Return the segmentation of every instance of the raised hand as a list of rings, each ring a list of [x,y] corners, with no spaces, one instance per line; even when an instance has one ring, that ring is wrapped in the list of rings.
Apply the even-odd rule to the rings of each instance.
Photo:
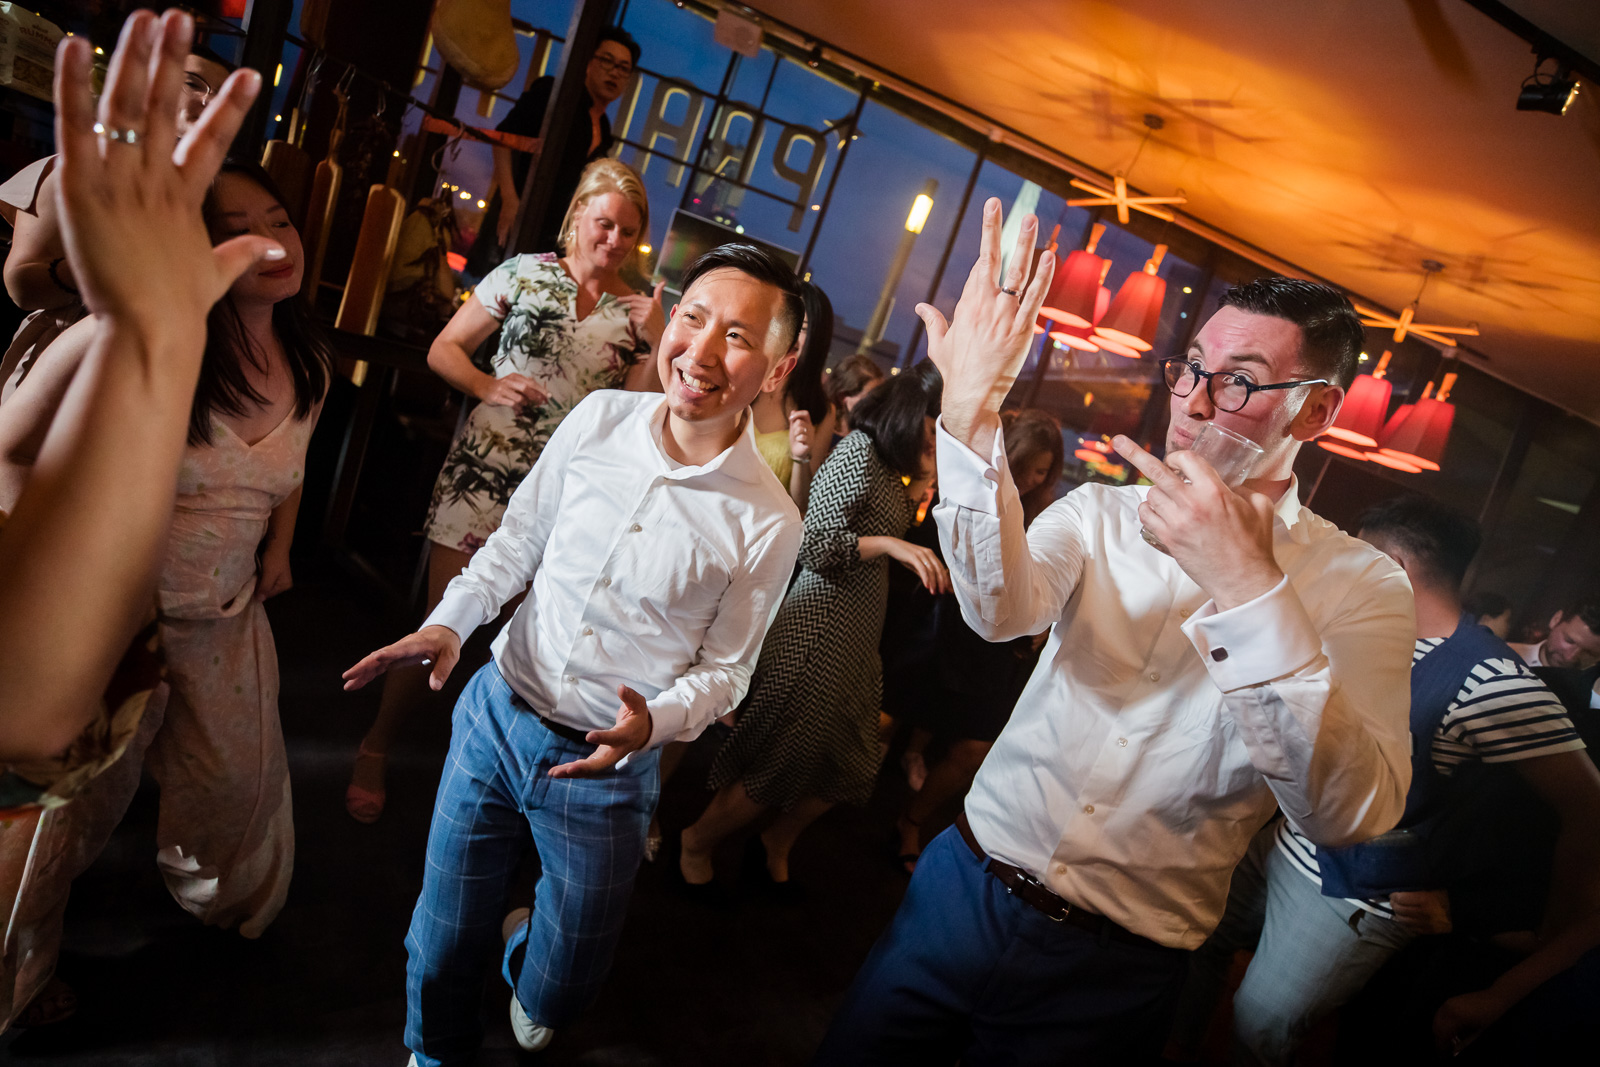
[[[419,631],[368,655],[343,674],[345,691],[358,690],[388,670],[400,666],[433,664],[429,679],[430,689],[440,691],[460,656],[460,637],[448,627],[434,625],[424,627]]]
[[[929,356],[943,377],[942,413],[945,430],[980,454],[987,455],[991,449],[1001,404],[1015,381],[1034,336],[1032,329],[1056,268],[1054,254],[1044,254],[1031,280],[1023,287],[1034,252],[1038,221],[1031,215],[1025,217],[1004,279],[998,281],[1002,224],[1000,200],[992,198],[985,203],[980,251],[949,323],[931,304],[917,304],[916,311],[927,329]]]
[[[789,444],[791,459],[796,463],[807,463],[810,459],[815,428],[809,412],[804,409],[797,409],[788,415]]]
[[[593,777],[611,768],[629,753],[642,749],[648,744],[653,726],[651,715],[644,697],[627,686],[619,686],[617,691],[620,702],[615,726],[606,730],[588,732],[585,740],[598,746],[594,754],[586,758],[553,767],[548,773],[553,778]]]
[[[260,261],[284,257],[284,249],[266,237],[244,235],[213,247],[201,215],[202,201],[261,84],[259,74],[247,68],[234,73],[180,143],[175,126],[184,62],[194,30],[190,15],[172,10],[160,17],[138,10],[126,20],[97,110],[90,91],[91,48],[85,37],[66,37],[58,48],[56,134],[61,156],[58,191],[63,239],[74,278],[91,313],[153,336],[171,336],[178,327],[203,341],[204,316],[240,275]]]
[[[550,399],[547,390],[535,380],[519,373],[512,373],[490,380],[480,393],[478,399],[483,403],[495,406],[520,407],[539,407]]]
[[[1113,448],[1153,483],[1150,492],[1137,511],[1143,525],[1169,549],[1174,560],[1214,600],[1219,611],[1238,606],[1271,591],[1284,577],[1273,552],[1274,504],[1265,494],[1228,488],[1205,459],[1185,450],[1171,453],[1166,464],[1123,435],[1113,437]]]
[[[652,294],[637,293],[618,298],[617,302],[628,310],[629,321],[637,333],[654,349],[659,343],[665,327],[665,316],[662,305],[662,297],[666,282],[657,282]]]

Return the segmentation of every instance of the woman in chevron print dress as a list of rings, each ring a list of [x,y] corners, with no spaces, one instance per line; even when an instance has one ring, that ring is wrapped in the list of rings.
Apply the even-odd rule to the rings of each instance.
[[[933,420],[938,408],[939,382],[929,363],[892,379],[859,404],[852,415],[854,430],[834,449],[813,482],[800,556],[801,570],[769,632],[733,733],[715,758],[710,781],[717,794],[697,823],[683,831],[680,870],[689,885],[705,884],[712,878],[711,856],[721,839],[775,807],[783,812],[763,833],[768,876],[776,883],[788,881],[788,854],[801,831],[835,803],[864,804],[870,796],[878,769],[882,671],[878,648],[887,595],[888,559],[893,558],[914,570],[933,592],[948,590],[948,577],[934,553],[901,539],[933,475]]]

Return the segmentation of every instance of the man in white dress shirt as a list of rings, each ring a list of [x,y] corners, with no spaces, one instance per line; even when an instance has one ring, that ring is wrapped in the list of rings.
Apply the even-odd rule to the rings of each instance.
[[[1317,844],[1354,844],[1390,829],[1401,815],[1410,778],[1407,703],[1414,622],[1410,585],[1394,562],[1299,506],[1291,467],[1299,448],[1333,423],[1356,365],[1363,332],[1346,298],[1315,283],[1272,277],[1232,289],[1184,356],[1162,366],[1172,393],[1166,464],[1119,436],[1115,447],[1154,483],[1149,488],[1085,485],[1043,512],[1028,531],[1005,463],[998,410],[1021,366],[1054,263],[1048,256],[1022,292],[1037,229],[1029,217],[1003,280],[999,281],[1000,203],[986,204],[982,250],[951,321],[919,305],[945,386],[937,452],[942,499],[935,518],[965,619],[991,641],[1053,629],[1037,669],[968,795],[964,816],[926,849],[895,921],[864,964],[815,1061],[821,1064],[1032,1064],[1132,1062],[1159,1050],[1188,956],[1220,919],[1232,870],[1277,806]],[[1266,452],[1243,491],[1227,490],[1207,463],[1183,451],[1209,421],[1254,439]],[[1143,525],[1172,551],[1166,556],[1140,538]]]
[[[424,882],[409,933],[407,1044],[422,1067],[469,1062],[480,1043],[479,1011],[485,970],[499,948],[509,886],[530,830],[542,864],[534,909],[504,932],[503,973],[513,988],[511,1015],[518,1044],[537,1052],[596,995],[610,967],[659,790],[659,745],[693,738],[742,699],[768,626],[781,603],[803,533],[800,514],[757,452],[748,408],[759,392],[779,387],[793,365],[803,309],[794,272],[773,255],[750,245],[726,245],[692,265],[656,358],[666,395],[605,390],[591,394],[566,417],[510,501],[505,517],[418,632],[367,657],[346,673],[347,689],[360,687],[393,665],[433,662],[432,688],[440,689],[468,635],[532,582],[528,595],[492,646],[493,660],[475,675],[456,705],[451,748],[435,804]]]
[[[1596,666],[1600,664],[1600,602],[1577,603],[1554,614],[1551,620],[1549,635],[1541,642],[1525,644],[1512,643],[1510,647],[1520,655],[1529,667],[1576,672],[1572,677],[1585,674],[1590,676],[1582,680],[1590,686],[1588,707],[1600,711],[1600,679],[1593,677]]]

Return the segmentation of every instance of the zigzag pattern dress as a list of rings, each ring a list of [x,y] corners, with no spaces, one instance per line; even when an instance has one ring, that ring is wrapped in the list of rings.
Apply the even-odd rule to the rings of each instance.
[[[709,783],[714,790],[741,780],[752,800],[786,810],[808,795],[837,803],[864,805],[870,797],[878,771],[878,725],[882,702],[882,665],[878,649],[887,599],[889,556],[862,561],[856,543],[861,536],[903,536],[914,514],[901,478],[881,461],[868,435],[859,431],[849,433],[829,455],[812,485],[799,560],[802,567],[769,631],[734,730],[715,758]]]

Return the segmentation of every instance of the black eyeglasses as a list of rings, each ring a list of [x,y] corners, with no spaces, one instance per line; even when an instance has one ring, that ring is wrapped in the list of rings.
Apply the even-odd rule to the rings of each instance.
[[[1332,384],[1328,379],[1304,379],[1264,385],[1258,384],[1238,374],[1230,372],[1209,372],[1185,357],[1173,357],[1160,361],[1166,385],[1175,396],[1184,397],[1192,393],[1202,377],[1206,380],[1209,400],[1218,411],[1236,412],[1245,406],[1254,392],[1287,389],[1305,385]]]
[[[626,75],[632,74],[634,68],[630,61],[615,60],[603,55],[596,55],[592,57],[592,62],[596,63],[606,72],[616,72]]]

